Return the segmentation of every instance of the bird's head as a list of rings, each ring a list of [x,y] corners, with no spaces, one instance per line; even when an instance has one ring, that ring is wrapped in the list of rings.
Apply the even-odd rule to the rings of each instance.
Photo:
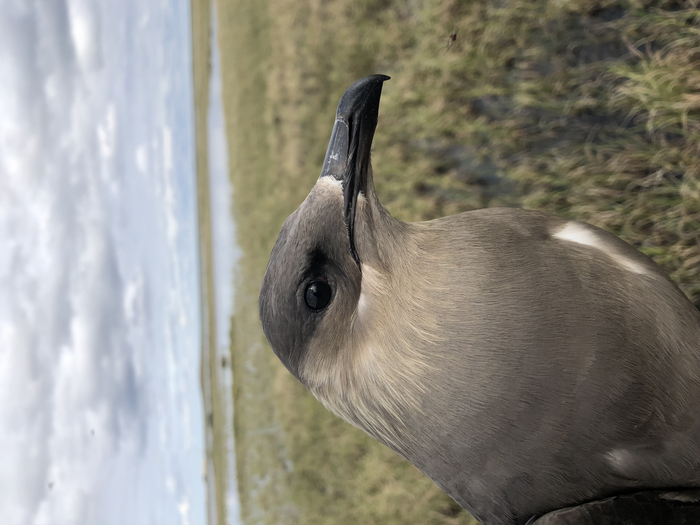
[[[259,304],[262,326],[271,347],[286,367],[306,385],[305,362],[308,358],[310,348],[322,341],[323,349],[322,360],[334,360],[352,328],[351,320],[357,316],[362,293],[363,273],[382,263],[378,246],[386,243],[377,241],[373,220],[392,220],[379,204],[374,193],[370,160],[370,152],[377,121],[382,84],[390,77],[375,75],[357,81],[344,94],[338,106],[335,123],[320,177],[306,199],[286,221],[274,246],[260,291]]]

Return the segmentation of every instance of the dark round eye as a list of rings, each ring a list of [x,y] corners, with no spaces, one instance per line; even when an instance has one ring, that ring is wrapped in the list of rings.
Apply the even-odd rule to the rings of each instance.
[[[331,297],[331,288],[327,281],[323,278],[317,278],[310,282],[305,291],[305,300],[308,307],[314,311],[319,311],[326,307],[330,301]]]

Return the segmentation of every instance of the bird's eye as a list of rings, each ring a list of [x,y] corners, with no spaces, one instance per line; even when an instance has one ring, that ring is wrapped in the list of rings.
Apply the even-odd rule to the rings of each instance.
[[[331,298],[331,288],[327,281],[323,278],[319,277],[311,281],[308,285],[305,291],[305,300],[308,307],[313,311],[319,311],[326,307],[329,303]]]

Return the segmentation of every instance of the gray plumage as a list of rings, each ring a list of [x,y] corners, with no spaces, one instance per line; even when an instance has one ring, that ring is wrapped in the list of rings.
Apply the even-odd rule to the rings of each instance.
[[[485,525],[521,524],[551,511],[639,489],[700,487],[700,313],[654,262],[615,236],[592,226],[522,209],[485,209],[420,223],[404,223],[392,218],[379,202],[374,191],[370,152],[384,77],[376,75],[354,83],[341,100],[322,175],[308,197],[285,222],[269,261],[260,294],[260,316],[269,344],[287,368],[329,409],[407,458]]]

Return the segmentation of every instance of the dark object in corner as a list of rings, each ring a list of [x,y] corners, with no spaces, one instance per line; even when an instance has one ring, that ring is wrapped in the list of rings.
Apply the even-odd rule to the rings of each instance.
[[[649,491],[613,497],[551,512],[537,519],[530,520],[527,525],[695,525],[700,524],[700,490],[684,490],[675,492],[663,491]]]

